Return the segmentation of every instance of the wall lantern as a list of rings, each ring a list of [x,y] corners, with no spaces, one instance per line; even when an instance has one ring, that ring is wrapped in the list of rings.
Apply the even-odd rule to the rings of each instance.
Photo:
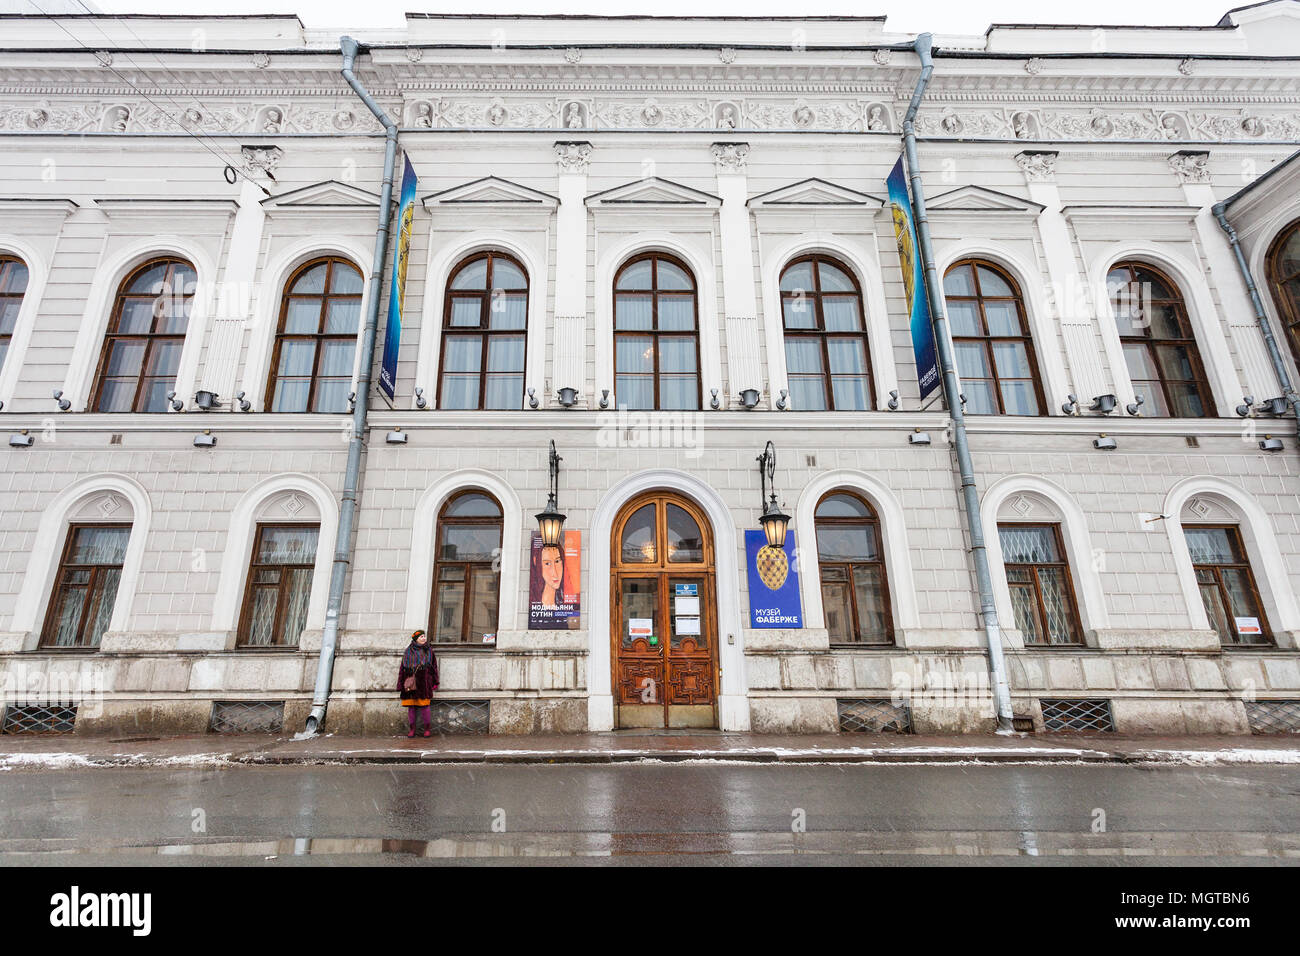
[[[549,496],[545,511],[535,516],[538,524],[543,546],[562,546],[563,526],[566,516],[558,512],[557,493],[559,464],[562,459],[557,453],[553,439],[550,443],[549,458]]]
[[[783,548],[790,520],[790,516],[782,512],[777,504],[777,497],[774,487],[774,476],[776,457],[773,443],[768,441],[762,454],[756,460],[759,465],[763,511],[759,520],[765,534],[768,545],[777,548]],[[772,486],[769,497],[769,482]]]

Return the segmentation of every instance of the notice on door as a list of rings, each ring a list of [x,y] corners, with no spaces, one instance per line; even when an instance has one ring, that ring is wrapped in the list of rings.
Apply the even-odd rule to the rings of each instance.
[[[697,616],[692,617],[677,617],[676,622],[676,634],[679,636],[699,636],[701,633],[701,619]]]
[[[628,635],[631,640],[635,640],[639,638],[649,639],[653,631],[653,620],[641,618],[630,618],[628,622]]]

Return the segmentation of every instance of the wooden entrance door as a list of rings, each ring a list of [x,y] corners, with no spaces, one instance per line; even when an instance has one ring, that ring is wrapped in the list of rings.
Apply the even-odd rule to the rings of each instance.
[[[662,490],[642,495],[623,508],[614,524],[611,545],[611,635],[616,727],[715,727],[718,677],[713,543],[707,518],[693,502]]]

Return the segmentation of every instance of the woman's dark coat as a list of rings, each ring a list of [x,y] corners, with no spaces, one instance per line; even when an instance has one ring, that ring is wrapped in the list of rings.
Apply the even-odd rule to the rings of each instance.
[[[404,653],[399,671],[396,688],[400,699],[429,699],[439,686],[439,676],[437,662],[433,647],[429,644],[421,645],[412,641]],[[415,690],[409,692],[403,688],[406,678],[413,675],[417,678]]]

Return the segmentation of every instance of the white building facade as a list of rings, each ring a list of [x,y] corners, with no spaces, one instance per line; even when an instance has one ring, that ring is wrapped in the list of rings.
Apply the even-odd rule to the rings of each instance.
[[[5,17],[0,72],[0,420],[9,439],[0,473],[0,670],[9,729],[40,705],[76,704],[76,732],[204,732],[251,705],[298,729],[311,705],[336,551],[349,561],[326,728],[375,735],[398,730],[397,660],[415,628],[429,630],[439,650],[441,715],[504,734],[672,725],[775,732],[906,725],[924,733],[990,729],[989,657],[943,398],[921,397],[885,180],[901,154],[901,123],[920,71],[911,36],[889,32],[883,18],[786,20],[409,17],[405,29],[364,34],[356,75],[399,126],[399,151],[418,177],[393,402],[372,394],[353,542],[336,540],[368,298],[382,294],[375,378],[383,348],[392,251],[378,289],[369,280],[383,177],[384,131],[341,77],[338,37],[308,31],[293,17]],[[1014,712],[1042,731],[1093,716],[1122,732],[1249,733],[1300,708],[1300,447],[1285,391],[1215,204],[1224,201],[1291,382],[1300,348],[1300,98],[1300,1],[1273,0],[1203,28],[992,27],[983,37],[936,36],[935,69],[916,118],[920,170],[961,384]],[[761,452],[776,448],[773,485],[795,538],[799,627],[756,627],[745,532],[759,529]],[[550,442],[559,452],[558,501],[575,542],[563,586],[581,593],[568,628],[532,627],[535,516],[547,503]]]

